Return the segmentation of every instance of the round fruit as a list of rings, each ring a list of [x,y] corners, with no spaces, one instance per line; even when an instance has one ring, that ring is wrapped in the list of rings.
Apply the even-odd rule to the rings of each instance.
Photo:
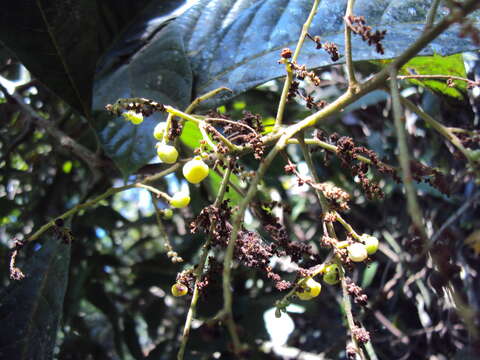
[[[200,182],[207,177],[209,172],[209,168],[207,164],[203,162],[203,160],[198,156],[193,159],[187,162],[183,167],[183,174],[186,179],[191,183],[196,184]]]
[[[174,283],[176,284],[172,285],[171,290],[172,295],[176,297],[180,297],[186,295],[188,292],[188,287],[180,283]]]
[[[301,287],[303,291],[296,291],[296,295],[302,300],[311,300],[311,299],[316,297],[320,294],[321,290],[321,284],[314,280],[313,278],[309,277],[301,286]]]
[[[143,115],[142,113],[138,113],[132,110],[122,113],[122,117],[123,116],[125,120],[129,121],[136,125],[137,125],[143,122]]]
[[[174,195],[170,201],[170,205],[176,208],[183,208],[187,206],[190,202],[190,196],[187,194],[183,192],[179,192],[175,194]]]
[[[172,218],[173,216],[173,211],[170,209],[167,209],[163,210],[163,217],[168,220]]]
[[[331,264],[326,267],[323,277],[324,282],[325,282],[330,285],[334,285],[338,283],[340,280],[339,278],[340,274],[340,270],[337,264]]]
[[[375,237],[368,234],[363,234],[360,239],[365,245],[368,255],[372,255],[373,254],[378,250],[379,244],[379,240]]]
[[[348,246],[347,250],[349,258],[354,262],[360,262],[364,261],[367,257],[368,255],[367,250],[365,245],[360,243],[355,243],[353,244]]]
[[[158,140],[162,140],[165,132],[166,127],[166,123],[164,122],[159,122],[154,129],[153,134],[154,138]]]
[[[178,157],[178,152],[174,146],[169,145],[162,143],[157,143],[156,147],[157,149],[157,154],[160,160],[165,163],[170,164],[172,164],[176,162]]]

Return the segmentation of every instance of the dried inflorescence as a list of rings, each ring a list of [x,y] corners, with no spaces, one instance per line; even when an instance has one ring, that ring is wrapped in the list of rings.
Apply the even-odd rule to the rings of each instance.
[[[352,328],[352,333],[356,340],[360,343],[366,343],[370,341],[370,335],[368,331],[365,328],[357,326],[354,326],[353,330]]]
[[[25,276],[23,272],[22,272],[20,268],[16,267],[16,259],[21,249],[25,246],[26,242],[22,240],[14,239],[13,241],[13,245],[12,252],[10,258],[9,268],[10,272],[10,278],[13,280],[21,280],[26,277]]]
[[[165,110],[164,105],[159,103],[155,101],[144,98],[124,98],[118,100],[113,104],[107,104],[105,107],[106,110],[115,115],[119,116],[125,111],[134,111],[141,114],[146,117],[151,115],[155,112],[160,112]]]
[[[377,168],[380,173],[387,174],[393,177],[398,181],[399,180],[394,169],[380,162],[376,153],[362,146],[356,146],[352,138],[344,136],[336,139],[337,154],[341,161],[342,166],[350,169],[353,176],[358,176],[361,185],[368,198],[370,199],[383,197],[383,192],[380,188],[377,183],[369,179],[367,175],[369,168],[367,164],[359,161],[358,159],[358,155],[363,155],[369,158],[374,166]]]
[[[414,180],[418,182],[425,182],[429,184],[437,189],[445,195],[449,196],[451,192],[451,182],[449,178],[441,172],[435,169],[425,165],[420,162],[414,160],[410,160],[410,166],[411,174]]]
[[[361,16],[348,16],[346,19],[347,26],[352,30],[352,32],[362,37],[362,40],[368,42],[369,46],[375,45],[376,51],[380,54],[384,55],[384,48],[381,42],[384,38],[386,34],[386,30],[381,31],[377,30],[373,33],[371,27],[366,25],[365,17]]]
[[[360,305],[364,306],[367,304],[368,296],[363,293],[363,289],[354,283],[349,277],[345,277],[345,279],[347,286],[347,290],[350,295],[354,297],[354,302]]]
[[[338,47],[335,43],[330,42],[326,42],[323,44],[323,48],[330,56],[332,61],[334,62],[339,60],[340,58]]]

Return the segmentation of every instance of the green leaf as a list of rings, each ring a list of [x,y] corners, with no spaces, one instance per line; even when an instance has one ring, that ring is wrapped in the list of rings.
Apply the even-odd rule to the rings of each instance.
[[[209,174],[208,179],[212,194],[217,194],[222,180],[221,176],[214,171],[210,171]],[[236,192],[230,185],[229,187],[229,191],[225,192],[224,199],[228,199],[232,202],[230,204],[233,206],[238,205],[241,199],[241,195]],[[239,186],[240,181],[236,175],[232,174],[230,177],[230,181],[235,184]]]
[[[180,141],[188,147],[193,150],[199,147],[200,146],[200,142],[203,138],[201,133],[196,124],[190,121],[186,121],[183,128],[182,133],[180,137]]]
[[[379,263],[375,261],[376,262],[370,263],[368,267],[366,267],[363,273],[362,284],[361,282],[361,287],[364,288],[368,287],[372,282],[378,269]]]
[[[65,244],[56,237],[49,237],[38,251],[34,252],[23,268],[26,278],[22,280],[13,282],[9,287],[4,290],[0,296],[0,320],[2,324],[0,331],[0,358],[5,359],[32,360],[47,360],[52,359],[59,322],[62,311],[63,303],[67,281],[70,256],[70,246]]]
[[[446,57],[435,54],[435,55],[427,57],[416,57],[411,60],[404,66],[402,68],[399,73],[403,75],[411,75],[415,74],[422,75],[444,75],[446,74],[466,78],[467,76],[462,55],[458,54]],[[446,83],[446,79],[438,80],[419,80],[409,79],[409,81],[422,87],[426,87],[435,92],[439,92],[446,95],[456,98],[463,99],[463,95],[462,92],[465,92],[467,88],[466,82],[462,81],[454,81],[455,87],[449,87]]]

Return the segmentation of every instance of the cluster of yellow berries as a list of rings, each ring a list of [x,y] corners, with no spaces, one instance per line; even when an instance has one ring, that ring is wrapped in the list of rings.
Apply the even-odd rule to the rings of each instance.
[[[154,129],[153,136],[159,141],[156,146],[157,155],[162,162],[169,164],[173,164],[177,161],[179,154],[176,148],[163,142],[166,129],[166,123],[161,121]],[[204,162],[200,156],[196,156],[191,160],[184,164],[182,172],[187,181],[193,184],[198,184],[207,177],[209,173],[209,166]],[[188,206],[190,199],[189,195],[183,192],[179,192],[174,195],[170,201],[170,205],[176,208],[182,208]]]
[[[360,236],[360,241],[350,245],[347,248],[347,252],[350,259],[354,262],[362,262],[370,255],[374,254],[378,250],[379,242],[377,238],[368,234],[364,234]],[[313,276],[300,280],[299,284],[299,288],[295,293],[300,300],[310,300],[316,297],[320,294],[322,288],[320,283],[313,279]],[[336,285],[340,280],[340,267],[336,264],[330,264],[325,267],[323,271],[323,281],[330,285]]]

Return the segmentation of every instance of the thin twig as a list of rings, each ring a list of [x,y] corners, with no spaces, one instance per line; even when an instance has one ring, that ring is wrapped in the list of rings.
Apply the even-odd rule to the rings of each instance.
[[[432,4],[427,15],[426,23],[424,28],[424,32],[425,31],[429,29],[433,26],[434,22],[437,12],[441,0],[433,0]]]
[[[203,246],[200,261],[194,272],[195,280],[194,290],[189,309],[187,315],[180,347],[177,356],[177,360],[183,360],[186,347],[191,329],[191,323],[196,314],[196,307],[199,296],[199,291],[198,286],[201,280],[209,251],[209,247],[214,229],[217,223],[213,220],[210,226],[207,240]],[[223,200],[226,189],[228,185],[232,169],[230,165],[225,172],[215,200],[213,204],[214,207],[218,207]]]
[[[101,201],[113,195],[139,186],[139,184],[147,184],[155,181],[169,174],[174,172],[180,168],[181,164],[177,163],[159,173],[146,178],[139,182],[134,183],[119,187],[114,187],[110,188],[100,195],[91,200],[85,202],[77,205],[72,208],[64,213],[58,216],[56,219],[53,219],[44,225],[34,233],[28,237],[26,241],[30,242],[36,240],[44,233],[48,230],[55,225],[55,220],[58,219],[64,219],[68,218],[76,213],[81,210],[89,208],[97,204]]]
[[[291,84],[293,80],[293,73],[292,66],[289,61],[285,65],[287,76],[284,83],[280,100],[278,107],[277,112],[275,123],[273,130],[275,132],[279,130],[282,125],[287,99]],[[291,59],[291,62],[296,62],[299,55],[309,28],[317,11],[319,0],[314,0],[311,10],[307,19],[303,25],[300,36],[297,43],[294,53]]]
[[[352,54],[351,35],[351,31],[349,18],[353,15],[353,7],[356,0],[348,0],[344,20],[344,32],[345,52],[346,66],[349,84],[349,87],[354,87],[357,83],[354,71],[353,61]]]
[[[105,167],[106,162],[102,160],[91,151],[57,128],[54,123],[40,116],[32,107],[25,103],[21,95],[16,92],[9,94],[6,88],[0,83],[0,90],[4,93],[6,97],[15,101],[30,117],[33,123],[46,130],[48,134],[52,136],[56,140],[63,146],[68,149],[85,163],[96,176],[99,168]]]
[[[390,82],[390,86],[392,101],[392,106],[399,151],[399,161],[402,171],[402,179],[405,189],[407,200],[407,208],[412,221],[423,240],[423,246],[426,246],[425,242],[427,238],[425,228],[423,224],[423,215],[417,200],[416,191],[413,182],[410,165],[410,157],[407,143],[404,116],[402,107],[400,94],[397,81],[397,72],[394,68],[391,73]]]

